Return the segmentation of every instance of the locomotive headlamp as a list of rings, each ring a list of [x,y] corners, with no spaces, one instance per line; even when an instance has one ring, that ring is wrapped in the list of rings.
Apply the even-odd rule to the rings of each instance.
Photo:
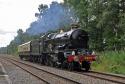
[[[74,56],[74,61],[78,61],[77,62],[79,61],[79,57],[78,56]]]
[[[95,55],[95,52],[93,50],[92,55]]]

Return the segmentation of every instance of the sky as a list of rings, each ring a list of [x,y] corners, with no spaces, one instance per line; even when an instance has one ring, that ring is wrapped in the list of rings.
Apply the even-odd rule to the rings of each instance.
[[[18,29],[23,29],[24,32],[28,27],[29,27],[30,23],[36,20],[35,15],[36,12],[38,12],[38,7],[41,3],[43,4],[47,4],[49,5],[52,1],[63,2],[63,0],[0,0],[0,47],[6,47],[10,42],[10,41],[14,39],[14,37],[18,34],[16,33]]]

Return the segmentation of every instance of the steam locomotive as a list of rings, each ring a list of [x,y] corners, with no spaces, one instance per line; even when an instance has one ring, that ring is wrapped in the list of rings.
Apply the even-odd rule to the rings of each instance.
[[[85,71],[88,71],[90,68],[91,62],[94,61],[95,61],[96,55],[87,49],[89,49],[88,43],[89,37],[87,32],[81,29],[73,29],[71,30],[66,32],[54,33],[46,34],[42,36],[41,37],[41,38],[31,41],[28,42],[18,46],[18,51],[20,59],[25,60],[23,59],[33,62],[41,63],[41,64],[55,67],[59,67],[68,69],[72,71],[72,70],[76,70],[85,69]]]

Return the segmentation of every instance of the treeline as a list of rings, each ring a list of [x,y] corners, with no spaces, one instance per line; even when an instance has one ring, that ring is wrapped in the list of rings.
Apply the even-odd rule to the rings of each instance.
[[[14,40],[11,41],[10,44],[7,47],[5,47],[0,50],[3,50],[3,51],[1,51],[1,53],[7,53],[7,54],[17,54],[18,53],[18,45],[25,43],[26,42],[30,41],[31,40],[39,38],[40,36],[39,35],[34,35],[34,36],[32,36],[24,32],[23,31],[22,29],[20,29],[17,31],[17,36],[14,38]],[[5,49],[3,50],[3,49]],[[5,50],[5,51],[4,51]]]
[[[96,50],[102,51],[103,50],[119,50],[124,48],[125,46],[125,0],[64,0],[64,3],[68,5],[70,7],[74,9],[75,9],[75,13],[77,16],[83,29],[87,30],[90,34],[90,47]]]
[[[47,5],[43,4],[39,5],[38,10],[40,11],[34,15],[39,19],[36,21],[31,23],[30,27],[28,28],[26,32],[24,32],[20,29],[18,30],[18,34],[15,38],[15,39],[11,41],[7,48],[1,48],[2,52],[7,51],[5,52],[10,54],[13,53],[17,53],[17,46],[30,40],[32,40],[40,37],[40,32],[44,31],[44,33],[46,28],[49,31],[53,32],[52,24],[53,26],[54,24],[56,28],[53,29],[63,28],[66,29],[70,28],[68,24],[75,22],[78,22],[82,29],[83,29],[89,32],[89,38],[90,36],[89,44],[90,48],[96,50],[100,51],[109,50],[119,50],[124,49],[125,45],[125,1],[123,0],[65,0],[63,1],[65,2],[60,4],[56,2],[52,2],[52,4],[48,7]],[[38,36],[33,34],[37,34],[38,32]],[[50,31],[48,27],[52,28],[50,29]]]

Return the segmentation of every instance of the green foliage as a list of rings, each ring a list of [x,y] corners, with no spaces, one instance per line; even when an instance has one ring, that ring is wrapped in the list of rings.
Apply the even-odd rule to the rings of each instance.
[[[40,37],[39,35],[37,36],[38,35],[32,36],[31,36],[26,33],[24,33],[22,29],[19,29],[17,32],[17,36],[13,39],[15,40],[12,40],[8,46],[4,48],[0,48],[0,53],[13,54],[17,54],[18,52],[18,45],[22,44],[23,43],[27,42],[31,40],[36,39]]]
[[[97,58],[96,62],[93,63],[92,69],[96,70],[97,71],[110,72],[118,74],[125,74],[125,65],[124,67],[125,63],[125,52],[123,51],[117,51],[119,52],[111,51],[107,51],[103,52],[99,53],[99,54]]]
[[[123,0],[64,0],[65,4],[66,4],[75,10],[77,17],[78,17],[81,24],[84,30],[87,30],[90,34],[90,48],[95,49],[101,51],[106,49],[113,50],[118,50],[123,48],[124,42],[125,23],[125,5],[122,3],[125,3],[125,1]],[[105,43],[104,41],[105,39]]]

